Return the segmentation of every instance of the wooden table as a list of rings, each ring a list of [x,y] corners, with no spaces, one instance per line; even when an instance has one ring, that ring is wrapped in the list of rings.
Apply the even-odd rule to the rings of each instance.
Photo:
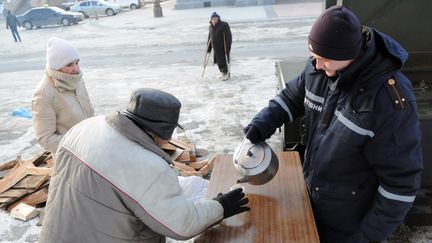
[[[297,152],[281,152],[277,154],[279,161],[279,170],[277,174],[271,181],[264,185],[256,186],[245,183],[242,184],[250,201],[249,204],[251,211],[233,216],[222,221],[222,223],[208,230],[199,236],[195,238],[195,242],[208,242],[215,243],[240,242],[249,243],[254,242],[259,243],[272,242],[301,242],[310,243],[319,242],[319,238],[317,232],[309,199],[303,175],[299,157]],[[219,192],[227,192],[240,176],[233,166],[231,155],[220,155],[214,165],[208,190],[207,197],[212,198]]]

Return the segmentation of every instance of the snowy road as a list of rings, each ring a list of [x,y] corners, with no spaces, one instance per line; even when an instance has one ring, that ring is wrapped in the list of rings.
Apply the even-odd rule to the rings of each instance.
[[[212,153],[232,153],[243,137],[242,128],[275,94],[275,60],[287,59],[300,64],[308,54],[306,43],[306,36],[315,18],[321,11],[321,3],[290,4],[285,6],[202,9],[172,11],[173,2],[162,3],[164,18],[154,19],[151,5],[137,11],[126,11],[116,16],[88,19],[77,25],[66,27],[52,27],[29,31],[21,30],[22,43],[13,43],[9,32],[1,31],[0,72],[0,162],[13,158],[18,154],[28,156],[42,150],[36,143],[31,120],[11,116],[11,112],[16,108],[24,107],[30,110],[32,92],[42,77],[45,64],[45,43],[52,35],[70,40],[81,52],[81,67],[84,73],[84,79],[97,114],[103,114],[110,111],[124,109],[130,92],[136,88],[149,87],[165,90],[177,96],[183,104],[181,113],[180,122],[186,129],[186,135],[199,147],[208,149]],[[216,66],[209,65],[203,79],[201,75],[208,28],[208,18],[214,9],[230,24],[233,35],[232,60],[232,79],[226,82],[217,81],[218,72]],[[40,228],[36,226],[36,219],[25,223],[12,219],[5,213],[0,211],[0,242],[36,242]],[[427,242],[427,238],[432,236],[426,228],[426,233],[408,232],[413,242]],[[281,136],[277,133],[269,142],[276,151],[281,149]]]
[[[7,42],[1,53],[0,66],[0,92],[2,104],[0,109],[1,143],[0,158],[5,160],[13,157],[25,148],[33,147],[35,143],[31,128],[31,121],[9,116],[13,109],[22,107],[30,109],[32,92],[43,75],[43,69],[45,65],[45,47],[47,39],[54,35],[70,40],[81,51],[81,67],[84,72],[84,78],[97,113],[102,114],[113,109],[121,109],[132,89],[146,86],[164,89],[180,97],[184,104],[182,120],[205,121],[204,127],[213,127],[211,113],[206,117],[191,117],[188,111],[200,110],[203,106],[207,111],[216,110],[215,118],[228,109],[231,114],[234,105],[238,112],[241,108],[250,113],[236,112],[238,116],[234,118],[228,112],[229,124],[235,123],[240,136],[241,124],[245,124],[258,109],[265,105],[267,100],[274,95],[274,60],[307,56],[305,38],[315,17],[320,12],[319,4],[305,4],[312,11],[310,15],[268,19],[262,7],[236,8],[221,8],[217,10],[230,23],[233,34],[232,61],[232,80],[226,84],[217,81],[217,68],[210,65],[207,69],[205,79],[200,78],[208,28],[208,16],[211,11],[207,9],[176,11],[170,11],[170,1],[164,4],[166,9],[164,18],[158,19],[153,18],[151,8],[126,12],[113,17],[86,20],[78,25],[66,27],[53,27],[21,32],[23,43]],[[9,39],[8,32],[1,32],[2,39]],[[211,147],[218,148],[217,142],[212,141]],[[201,138],[205,141],[210,137],[207,133]]]

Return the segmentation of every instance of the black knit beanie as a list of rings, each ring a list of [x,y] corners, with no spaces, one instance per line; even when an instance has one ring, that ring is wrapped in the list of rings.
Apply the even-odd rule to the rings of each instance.
[[[332,60],[348,60],[355,59],[360,54],[362,46],[362,39],[360,22],[356,16],[348,9],[342,6],[333,6],[322,13],[317,19],[313,25],[308,38],[310,51],[324,58]]]
[[[218,17],[216,18],[220,19],[220,16],[215,12],[213,12],[210,19],[215,18],[213,17]]]

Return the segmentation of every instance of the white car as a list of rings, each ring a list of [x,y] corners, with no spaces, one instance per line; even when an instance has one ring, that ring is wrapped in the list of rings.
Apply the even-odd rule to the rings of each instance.
[[[83,13],[85,17],[89,17],[90,15],[101,14],[105,14],[109,16],[110,16],[114,15],[122,11],[122,7],[116,4],[109,4],[104,2],[92,0],[88,0],[86,1],[82,1],[75,4],[70,7],[70,11]]]
[[[111,4],[115,4],[119,5],[124,8],[131,8],[129,9],[134,10],[141,7],[140,1],[138,0],[105,0],[103,1]]]

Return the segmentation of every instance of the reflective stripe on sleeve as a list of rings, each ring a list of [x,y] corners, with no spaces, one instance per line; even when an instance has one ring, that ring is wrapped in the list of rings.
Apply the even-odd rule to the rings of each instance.
[[[273,100],[279,104],[288,114],[290,121],[291,122],[293,121],[293,117],[291,112],[290,110],[283,100],[278,96],[276,96]]]
[[[375,135],[373,131],[362,128],[358,126],[344,116],[338,111],[336,109],[335,114],[340,122],[353,131],[361,135],[370,136],[372,139]]]
[[[399,195],[392,193],[391,193],[387,191],[380,185],[378,189],[378,192],[383,196],[386,198],[393,200],[395,200],[405,202],[413,202],[415,200],[415,196],[405,196]]]

